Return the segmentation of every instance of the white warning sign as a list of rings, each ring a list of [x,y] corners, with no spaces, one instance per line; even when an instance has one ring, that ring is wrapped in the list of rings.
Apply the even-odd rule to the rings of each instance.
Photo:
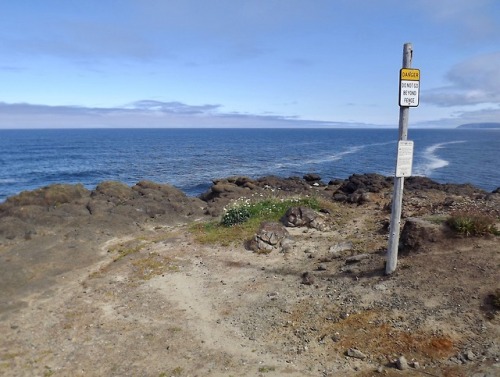
[[[412,172],[413,153],[413,149],[414,145],[413,141],[408,141],[399,141],[398,144],[397,160],[396,167],[396,177],[407,177],[411,176]]]

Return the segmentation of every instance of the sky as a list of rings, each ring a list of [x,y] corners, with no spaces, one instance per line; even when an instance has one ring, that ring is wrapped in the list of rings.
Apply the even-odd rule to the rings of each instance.
[[[410,109],[409,127],[450,128],[466,123],[500,122],[500,1],[496,0],[198,0],[0,0],[0,128],[51,128],[112,127],[116,128],[205,127],[397,127],[399,116],[399,80],[404,44],[411,43],[413,50],[412,67],[420,69],[420,89],[419,106]]]

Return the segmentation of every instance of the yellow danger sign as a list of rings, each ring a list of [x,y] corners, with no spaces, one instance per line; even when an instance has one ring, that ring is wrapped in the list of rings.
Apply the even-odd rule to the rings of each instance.
[[[420,78],[420,70],[418,69],[402,68],[400,72],[399,104],[402,107],[417,107],[419,104]]]
[[[415,81],[419,81],[420,79],[420,71],[421,70],[417,69],[404,68],[400,70],[400,80],[406,80]]]

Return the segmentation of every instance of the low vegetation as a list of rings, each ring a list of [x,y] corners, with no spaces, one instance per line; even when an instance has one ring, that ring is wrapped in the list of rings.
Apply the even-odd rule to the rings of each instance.
[[[253,236],[257,231],[261,223],[265,221],[279,221],[290,207],[304,206],[318,211],[324,204],[318,198],[312,197],[298,197],[285,199],[271,198],[260,200],[240,199],[236,201],[226,210],[220,221],[194,224],[191,229],[195,234],[198,241],[202,243],[218,243],[224,245],[228,245],[234,242],[244,240]]]
[[[500,235],[500,231],[496,229],[496,218],[489,214],[476,211],[459,211],[451,214],[447,220],[447,224],[454,230],[460,234],[467,237],[472,236],[482,236],[490,234],[496,235]]]
[[[247,221],[250,219],[255,219],[259,221],[278,221],[290,207],[297,206],[305,206],[316,210],[320,208],[319,199],[312,197],[304,197],[302,198],[280,199],[268,199],[256,202],[252,202],[248,199],[243,200],[241,203],[237,201],[234,206],[226,210],[221,220],[220,224],[226,227],[230,227]]]
[[[164,273],[169,271],[174,272],[179,270],[179,267],[172,263],[171,259],[163,257],[157,253],[151,252],[146,257],[137,259],[132,262],[134,274],[138,279],[143,280],[148,280],[156,276]]]
[[[135,240],[128,241],[120,244],[107,251],[110,252],[116,252],[117,254],[114,260],[116,262],[124,258],[129,255],[134,254],[138,252],[145,246],[145,242],[141,240],[133,239]]]

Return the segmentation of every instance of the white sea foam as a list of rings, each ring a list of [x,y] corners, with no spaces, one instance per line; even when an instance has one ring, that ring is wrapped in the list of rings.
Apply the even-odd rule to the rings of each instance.
[[[352,154],[356,153],[365,148],[368,145],[362,145],[360,146],[354,146],[344,151],[335,154],[324,156],[323,157],[314,159],[306,160],[305,163],[310,164],[316,164],[320,163],[336,161],[340,160],[346,156]]]
[[[349,148],[343,151],[337,153],[320,156],[312,159],[306,160],[299,160],[295,162],[280,162],[275,164],[274,168],[278,169],[283,168],[298,166],[303,166],[304,164],[308,164],[312,165],[317,164],[342,160],[345,157],[357,153],[366,148],[377,146],[387,145],[394,144],[396,141],[388,141],[390,142],[374,143],[366,144],[349,147]]]
[[[437,151],[449,145],[454,144],[463,143],[466,141],[453,141],[449,142],[438,143],[428,147],[423,151],[422,156],[423,161],[417,166],[413,170],[413,175],[427,176],[431,176],[434,171],[441,168],[445,167],[449,165],[449,161],[446,160],[438,156]]]

